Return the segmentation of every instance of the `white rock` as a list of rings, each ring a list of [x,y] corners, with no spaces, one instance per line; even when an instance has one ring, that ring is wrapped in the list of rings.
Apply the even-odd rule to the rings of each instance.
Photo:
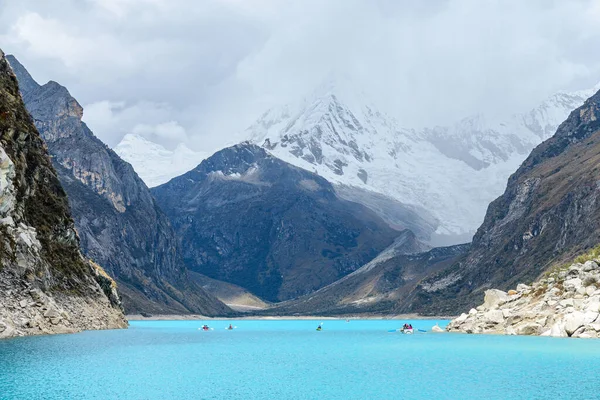
[[[461,324],[465,322],[467,320],[468,316],[467,314],[463,313],[461,315],[454,320],[453,319],[452,323],[457,324]]]
[[[582,280],[579,278],[573,278],[565,281],[564,284],[565,289],[575,291],[582,285]]]
[[[593,324],[589,324],[588,327],[590,327],[590,328],[595,330],[596,332],[600,332],[600,323],[591,323]]]
[[[568,336],[565,330],[565,328],[564,323],[558,322],[551,327],[549,336],[556,337],[564,337]]]
[[[469,312],[469,315],[473,315],[477,314],[478,311],[476,309],[472,308]]]
[[[567,271],[562,271],[558,274],[558,278],[560,279],[564,279],[567,275],[568,274]]]
[[[531,287],[525,284],[521,283],[519,285],[518,283],[516,290],[519,292],[523,292],[531,289]]]
[[[585,314],[581,312],[577,311],[566,316],[564,320],[566,325],[564,326],[566,333],[570,336],[585,324]]]
[[[573,299],[569,298],[565,299],[564,299],[559,302],[560,307],[565,307],[563,308],[569,307],[573,307],[574,304]]]
[[[484,319],[489,322],[491,322],[497,324],[502,323],[504,320],[503,311],[499,310],[490,310],[484,314]]]
[[[529,322],[522,325],[517,328],[517,334],[522,335],[538,335],[541,327],[540,325],[536,323]]]
[[[592,296],[597,289],[596,286],[592,285],[586,287],[585,291],[588,296]]]
[[[490,289],[485,292],[484,302],[483,306],[487,309],[491,309],[495,308],[509,300],[509,297],[507,293],[503,291],[495,289]]]
[[[444,330],[436,323],[432,328],[432,332],[440,333],[445,331]]]
[[[585,325],[593,323],[598,318],[599,314],[598,312],[588,311],[584,313],[584,323]]]
[[[590,260],[590,261],[585,262],[582,269],[587,272],[587,271],[591,271],[597,269],[598,269],[598,264],[595,262]]]
[[[582,296],[585,295],[586,295],[586,288],[584,286],[580,286],[582,287],[579,287],[576,291],[577,294]]]
[[[584,309],[587,311],[600,312],[600,298],[596,296],[592,297],[590,297],[587,302],[584,306]]]

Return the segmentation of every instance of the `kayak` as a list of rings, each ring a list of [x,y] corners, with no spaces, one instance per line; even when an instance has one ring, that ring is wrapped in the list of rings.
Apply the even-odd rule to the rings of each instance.
[[[393,333],[397,332],[405,334],[413,334],[414,332],[414,328],[408,329],[401,328],[399,329],[388,330],[388,332]],[[424,332],[423,330],[422,332]]]

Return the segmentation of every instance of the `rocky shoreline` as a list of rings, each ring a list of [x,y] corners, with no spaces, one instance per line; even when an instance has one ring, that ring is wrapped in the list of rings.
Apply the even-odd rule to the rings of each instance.
[[[48,293],[43,290],[35,283],[30,283],[15,276],[10,277],[4,276],[0,277],[0,290],[2,294],[0,298],[0,339],[23,336],[74,333],[87,330],[122,329],[128,327],[128,323],[123,314],[121,309],[115,306],[119,300],[114,281],[108,277],[99,277],[104,271],[96,269],[90,262],[92,273],[96,275],[97,279],[107,279],[108,287],[90,286],[90,292],[84,296],[71,293]]]
[[[599,258],[580,263],[575,263],[569,266],[553,269],[542,278],[531,285],[519,284],[515,290],[504,291],[493,289],[486,291],[483,304],[456,318],[447,326],[447,331],[452,332],[518,335],[534,335],[558,337],[591,338],[600,338],[600,275]]]

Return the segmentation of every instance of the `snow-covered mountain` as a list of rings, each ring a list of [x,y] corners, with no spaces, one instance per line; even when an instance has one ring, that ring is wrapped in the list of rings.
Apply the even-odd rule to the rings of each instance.
[[[209,154],[193,151],[183,144],[179,144],[174,150],[170,150],[139,135],[133,134],[127,134],[118,145],[114,147],[114,151],[123,159],[131,164],[148,187],[153,187],[165,183],[175,176],[178,176],[192,169],[209,156]]]
[[[463,119],[453,126],[418,130],[402,128],[394,119],[378,111],[363,95],[340,90],[333,85],[323,85],[300,102],[267,111],[246,131],[251,141],[262,146],[281,159],[316,173],[337,184],[344,196],[369,206],[371,201],[365,193],[383,195],[413,209],[429,221],[433,220],[436,235],[471,235],[481,223],[489,203],[501,194],[509,177],[537,144],[551,136],[572,110],[581,105],[595,91],[589,90],[572,93],[557,93],[529,112],[513,116],[502,122],[489,121],[481,115]]]
[[[379,111],[364,93],[350,90],[346,81],[342,86],[332,81],[319,87],[301,101],[268,110],[246,130],[245,136],[283,160],[323,176],[334,184],[342,197],[367,205],[400,229],[410,228],[423,240],[433,235],[433,244],[450,244],[467,241],[481,223],[488,204],[502,193],[507,180],[534,147],[551,136],[572,110],[578,107],[600,87],[576,92],[560,92],[553,95],[532,110],[497,121],[480,114],[463,119],[451,126],[420,129],[405,129],[398,121]],[[130,163],[149,187],[157,186],[193,168],[210,155],[192,151],[181,143],[173,152],[138,135],[128,134],[113,150]]]

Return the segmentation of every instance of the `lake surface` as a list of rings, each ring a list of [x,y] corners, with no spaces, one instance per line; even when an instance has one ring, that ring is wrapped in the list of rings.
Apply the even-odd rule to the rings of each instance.
[[[387,332],[402,325],[400,321],[378,320],[324,321],[323,332],[314,331],[319,321],[244,321],[233,321],[238,328],[232,331],[224,330],[230,321],[205,321],[216,330],[206,332],[198,330],[204,321],[154,321],[132,322],[129,330],[84,332],[79,334],[21,338],[0,341],[0,399],[324,399],[592,399],[599,398],[600,340],[442,334],[433,333],[406,335]],[[429,330],[436,321],[412,321],[414,327]]]

